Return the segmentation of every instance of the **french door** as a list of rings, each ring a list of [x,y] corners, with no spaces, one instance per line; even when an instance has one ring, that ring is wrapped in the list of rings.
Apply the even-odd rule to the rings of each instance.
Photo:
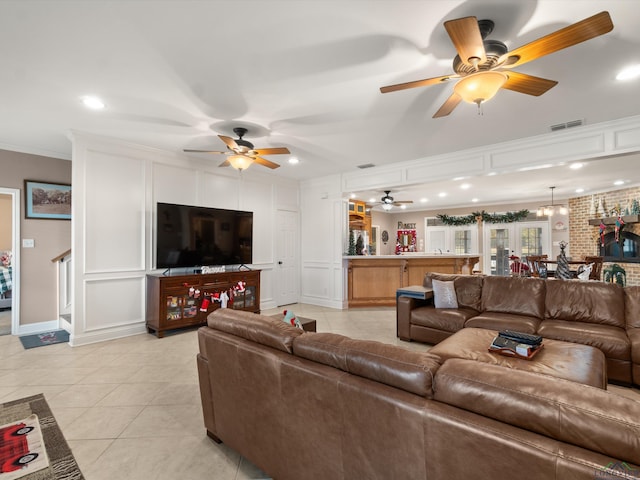
[[[533,222],[521,222],[498,224],[484,224],[484,272],[488,274],[505,276],[510,274],[510,256],[514,255],[522,258],[532,255],[551,254],[551,244],[549,224],[545,221],[535,221]]]

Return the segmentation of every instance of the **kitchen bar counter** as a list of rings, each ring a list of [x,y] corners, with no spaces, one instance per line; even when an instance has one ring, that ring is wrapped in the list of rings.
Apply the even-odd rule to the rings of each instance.
[[[396,292],[399,288],[414,285],[422,285],[424,277],[426,272],[451,273],[472,273],[473,265],[480,261],[480,254],[473,255],[429,254],[411,254],[405,255],[370,256],[348,256],[344,257],[348,275],[348,308],[357,307],[384,306],[395,306]]]

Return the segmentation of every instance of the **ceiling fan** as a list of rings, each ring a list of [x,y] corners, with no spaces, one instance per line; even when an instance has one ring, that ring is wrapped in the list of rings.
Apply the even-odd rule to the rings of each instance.
[[[411,204],[414,202],[410,200],[404,201],[394,201],[394,197],[390,196],[390,190],[386,190],[388,191],[384,191],[385,195],[381,197],[380,201],[373,204],[367,204],[368,207],[372,207],[378,205],[382,205],[383,210],[391,210],[393,206],[401,206],[407,204]]]
[[[501,41],[484,39],[493,31],[494,22],[490,20],[478,20],[473,16],[447,21],[443,24],[458,54],[453,61],[453,74],[382,87],[380,89],[382,93],[438,84],[460,78],[454,87],[454,91],[432,118],[448,116],[462,100],[480,105],[494,96],[500,88],[531,95],[538,96],[543,94],[559,82],[512,71],[510,69],[541,57],[607,33],[613,29],[613,24],[608,12],[604,11],[526,44],[511,51]]]
[[[238,139],[233,139],[227,136],[219,135],[217,136],[227,145],[228,151],[219,151],[184,149],[184,152],[189,152],[219,154],[223,154],[229,157],[218,166],[222,167],[231,166],[236,169],[241,170],[248,168],[253,162],[275,170],[280,165],[261,157],[263,155],[290,154],[290,152],[286,147],[266,148],[256,149],[252,143],[242,138],[248,130],[242,127],[237,127],[232,130],[238,135]]]

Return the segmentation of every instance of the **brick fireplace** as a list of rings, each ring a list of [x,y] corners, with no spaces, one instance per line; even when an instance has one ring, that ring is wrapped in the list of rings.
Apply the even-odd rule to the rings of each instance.
[[[589,214],[592,204],[592,195],[569,199],[569,240],[571,255],[573,259],[581,259],[588,255],[601,255],[599,239],[599,226],[588,224],[593,216]],[[624,209],[632,199],[640,199],[640,187],[631,188],[607,192],[595,195],[596,199],[602,198],[608,211],[618,204]],[[605,260],[604,268],[616,262],[626,270],[627,285],[640,285],[640,263],[630,263],[618,261],[613,262]],[[625,224],[623,231],[640,237],[640,223]],[[609,234],[613,232],[613,226],[608,226],[606,233]],[[601,218],[601,213],[595,218]]]

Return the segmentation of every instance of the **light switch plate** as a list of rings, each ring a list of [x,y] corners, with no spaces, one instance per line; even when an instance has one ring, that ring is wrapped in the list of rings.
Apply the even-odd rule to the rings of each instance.
[[[22,242],[22,247],[25,248],[34,248],[35,244],[34,239],[23,239]]]

